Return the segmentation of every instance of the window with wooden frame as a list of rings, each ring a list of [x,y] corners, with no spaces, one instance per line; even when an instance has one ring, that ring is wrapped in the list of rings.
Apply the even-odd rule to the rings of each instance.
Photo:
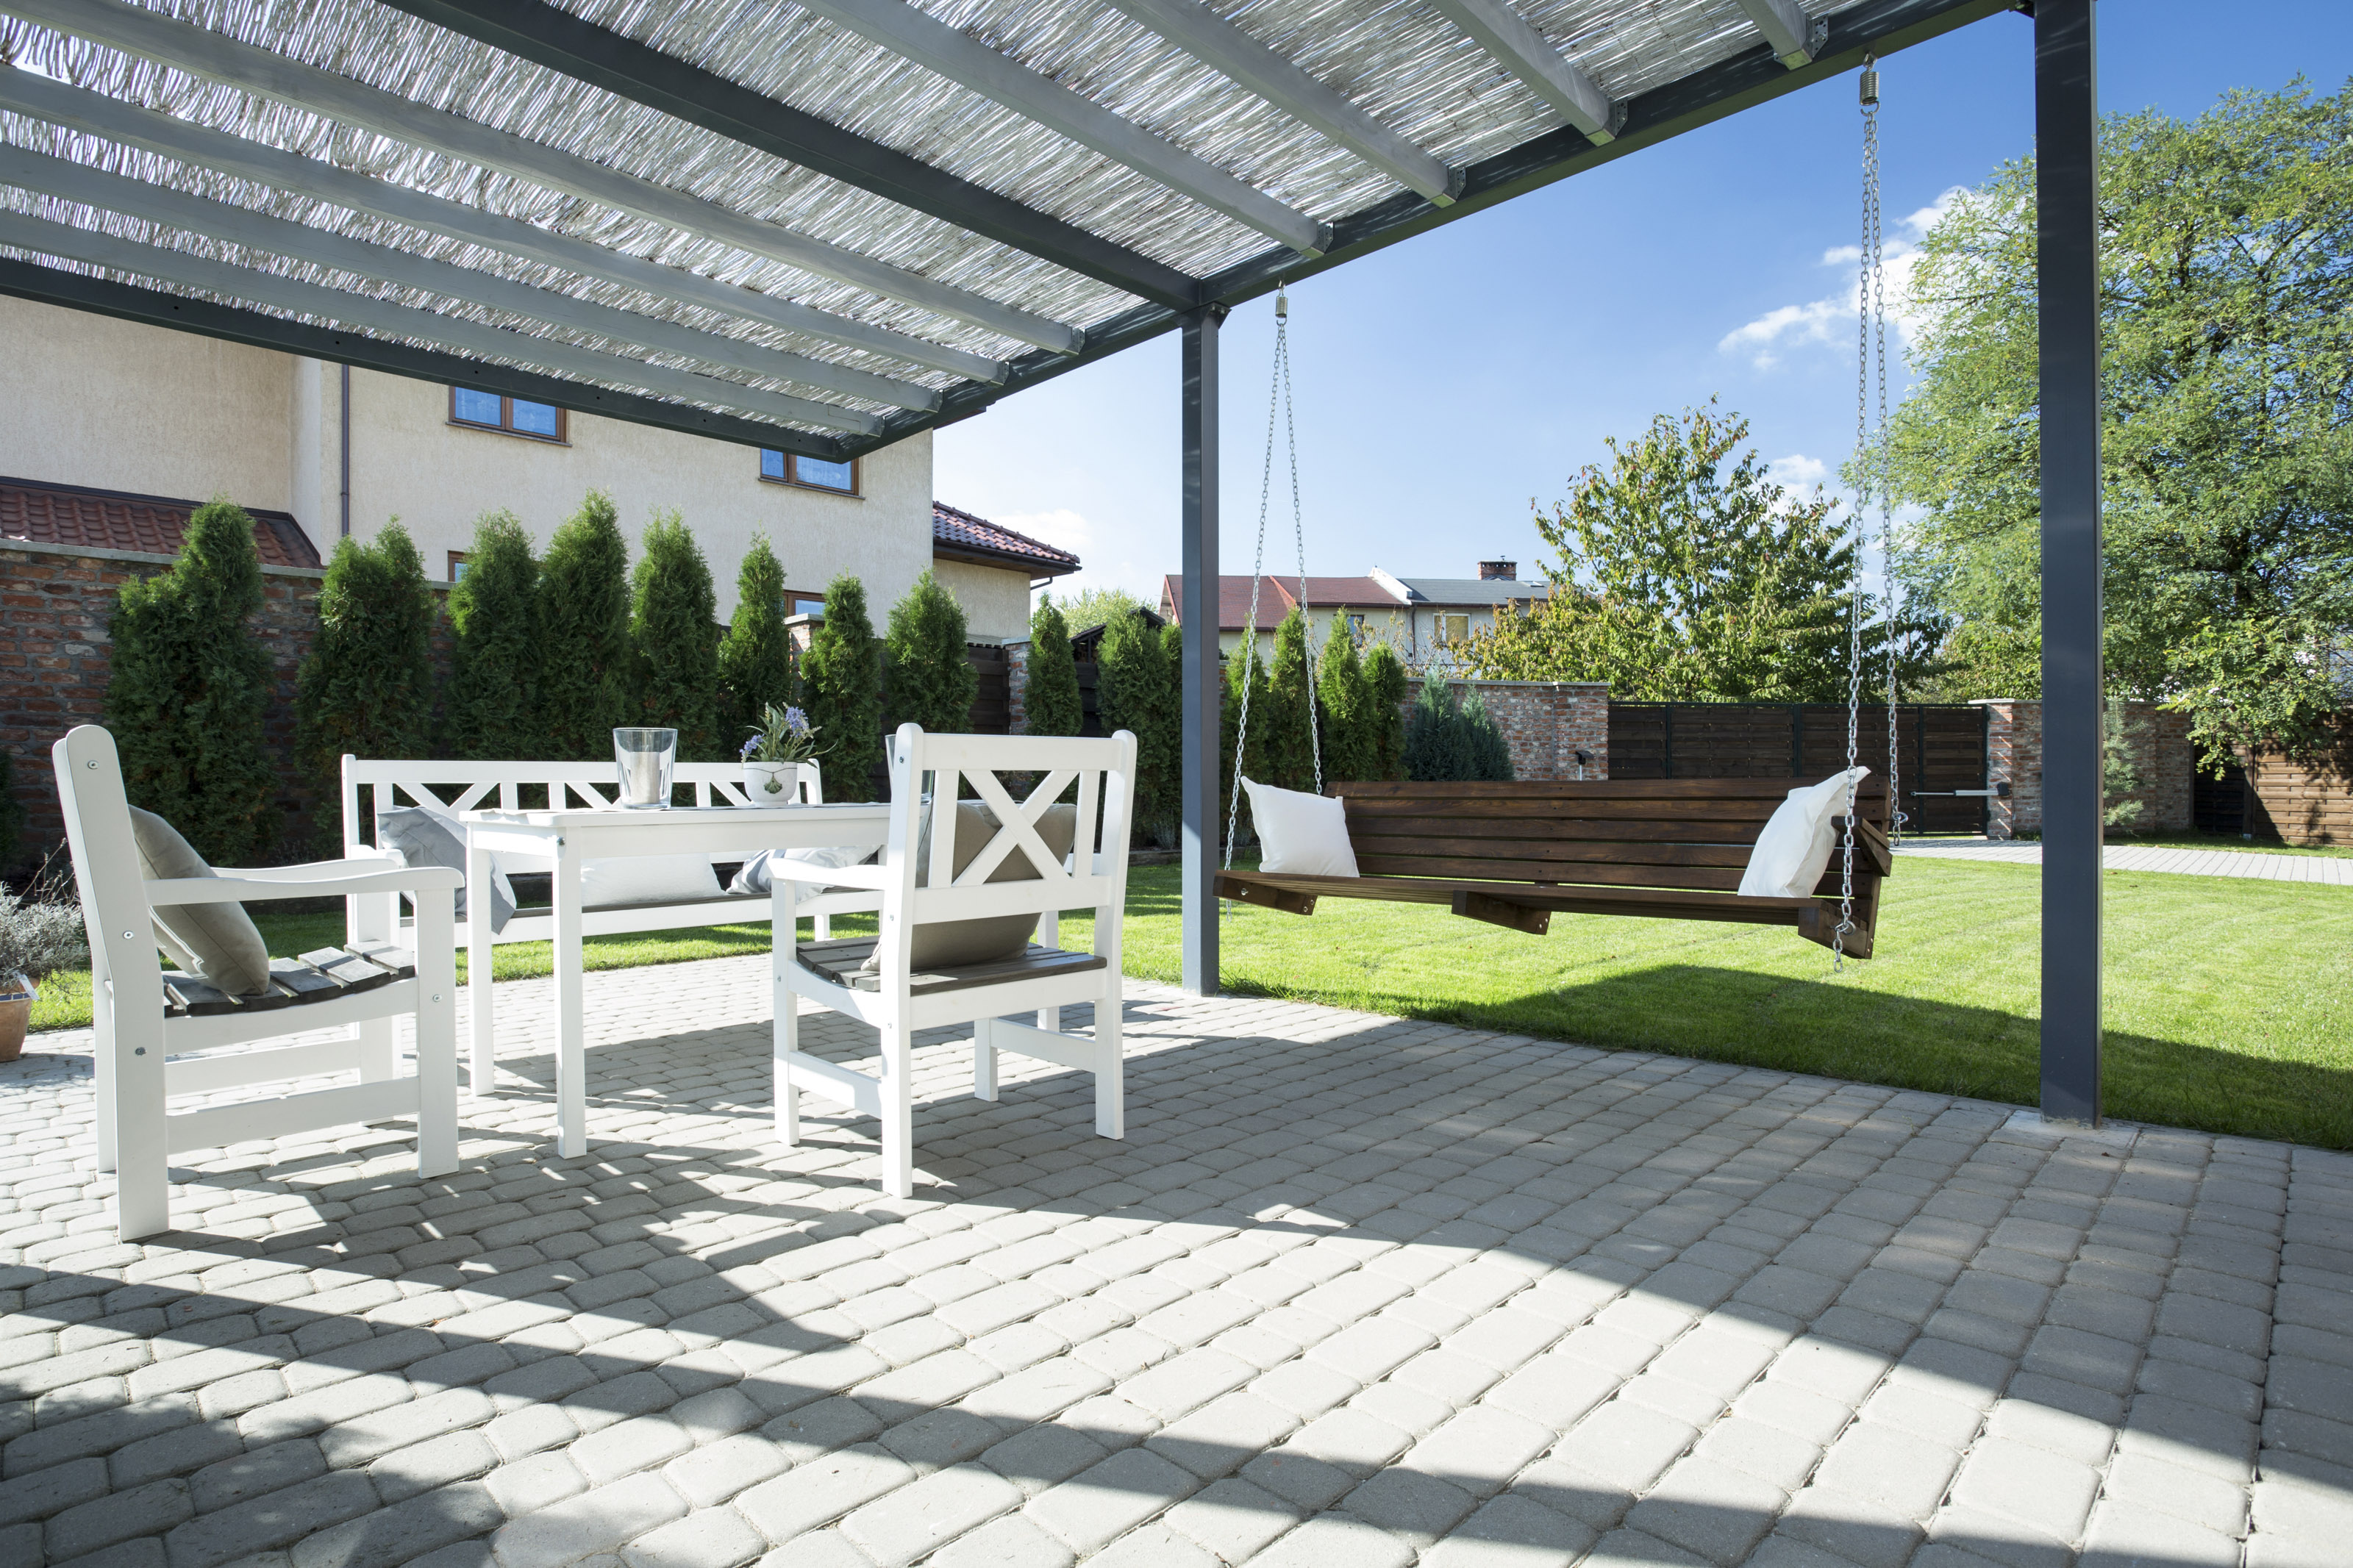
[[[566,444],[566,411],[555,405],[514,398],[480,389],[451,386],[449,423],[462,426],[499,432],[556,444]]]
[[[860,495],[860,460],[855,458],[846,462],[831,462],[771,449],[762,449],[760,457],[762,480],[851,496]]]
[[[784,598],[783,614],[787,616],[797,615],[808,615],[823,619],[825,602],[824,595],[787,591]]]
[[[1452,646],[1468,641],[1470,627],[1470,616],[1466,614],[1440,614],[1435,616],[1436,640],[1440,646]]]
[[[451,551],[447,552],[448,572],[446,580],[453,584],[463,581],[468,568],[469,556],[467,552]]]

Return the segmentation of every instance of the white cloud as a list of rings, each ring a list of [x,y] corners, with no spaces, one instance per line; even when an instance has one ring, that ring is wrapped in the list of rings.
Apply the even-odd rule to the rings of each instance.
[[[998,514],[989,521],[1079,555],[1082,564],[1081,572],[1055,579],[1050,589],[1060,603],[1092,587],[1123,588],[1147,604],[1157,604],[1164,564],[1134,558],[1134,538],[1100,526],[1076,510],[1064,508],[1042,512]]]
[[[1853,275],[1862,257],[1860,245],[1848,244],[1826,248],[1820,265],[1848,273],[1839,291],[1810,302],[1778,306],[1724,335],[1718,352],[1746,354],[1758,370],[1773,369],[1784,353],[1811,345],[1847,347],[1855,342],[1860,321],[1861,279]],[[1910,283],[1926,232],[1967,193],[1957,186],[1944,193],[1933,203],[1889,224],[1883,247],[1883,286],[1891,329],[1899,347],[1908,347],[1920,320],[1910,303]]]
[[[1831,476],[1830,465],[1823,460],[1799,453],[1768,460],[1768,468],[1771,480],[1788,488],[1803,488],[1825,483]]]

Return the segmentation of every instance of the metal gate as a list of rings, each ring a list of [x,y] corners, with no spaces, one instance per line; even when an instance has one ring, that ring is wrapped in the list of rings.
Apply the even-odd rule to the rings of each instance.
[[[1609,710],[1609,773],[1619,779],[1827,777],[1845,764],[1847,710],[1841,704],[1765,704],[1700,702],[1613,702]],[[1972,704],[1903,704],[1897,708],[1897,741],[1903,777],[1898,781],[1910,832],[1984,833],[1989,820],[1989,710]],[[1857,761],[1883,774],[1887,762],[1886,707],[1865,705],[1861,711]]]

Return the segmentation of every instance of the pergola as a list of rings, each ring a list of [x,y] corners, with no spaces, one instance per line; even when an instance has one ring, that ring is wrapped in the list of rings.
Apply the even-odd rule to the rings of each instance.
[[[2093,0],[1092,0],[1088,3],[858,0],[0,0],[0,270],[6,294],[395,374],[469,384],[602,416],[839,461],[984,410],[1000,397],[1170,331],[1182,333],[1185,985],[1217,988],[1219,329],[1229,310],[1264,292],[2003,10],[2034,15],[2042,255],[2044,737],[2043,1112],[2056,1121],[2099,1119],[2100,618]]]

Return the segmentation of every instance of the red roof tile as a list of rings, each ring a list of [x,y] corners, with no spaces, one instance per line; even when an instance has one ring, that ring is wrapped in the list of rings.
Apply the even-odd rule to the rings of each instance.
[[[1404,608],[1400,601],[1371,577],[1306,577],[1306,599],[1311,609],[1352,608]],[[1274,631],[1297,601],[1301,584],[1300,578],[1267,575],[1259,593],[1258,625],[1262,631]],[[1219,577],[1219,630],[1242,631],[1249,617],[1251,578],[1246,574]],[[1181,579],[1175,575],[1165,576],[1161,613],[1173,622],[1180,620]]]
[[[202,502],[0,478],[0,536],[46,543],[165,555],[177,554],[188,518]],[[270,565],[316,569],[322,564],[315,546],[290,513],[248,507],[255,521],[256,544],[262,563]]]
[[[982,559],[986,563],[1021,564],[1039,575],[1059,575],[1077,571],[1081,564],[1079,556],[935,500],[933,513],[935,554]]]

